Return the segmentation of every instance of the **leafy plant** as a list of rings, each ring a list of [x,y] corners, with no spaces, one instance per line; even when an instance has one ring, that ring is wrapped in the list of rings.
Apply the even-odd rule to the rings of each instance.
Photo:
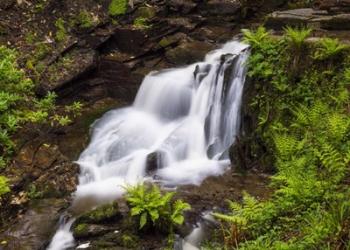
[[[337,56],[344,52],[348,47],[349,46],[340,43],[338,39],[327,38],[323,38],[319,43],[319,46],[316,51],[313,57],[318,60],[324,60],[336,57]]]
[[[131,208],[130,212],[131,216],[135,216],[139,217],[139,228],[142,229],[143,228],[151,223],[155,226],[161,227],[165,225],[170,225],[170,233],[174,225],[181,225],[184,221],[183,212],[190,209],[190,205],[180,200],[173,201],[172,199],[175,193],[171,192],[165,193],[163,195],[157,185],[152,185],[148,186],[143,184],[140,184],[133,187],[127,187],[126,199],[129,204]]]

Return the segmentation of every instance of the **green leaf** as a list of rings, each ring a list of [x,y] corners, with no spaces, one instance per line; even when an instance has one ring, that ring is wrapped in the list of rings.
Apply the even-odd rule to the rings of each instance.
[[[140,221],[140,227],[138,228],[142,229],[145,225],[147,222],[147,213],[145,212],[141,214]]]

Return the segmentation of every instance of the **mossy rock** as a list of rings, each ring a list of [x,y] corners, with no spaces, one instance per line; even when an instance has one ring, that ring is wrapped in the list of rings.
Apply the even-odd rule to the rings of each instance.
[[[156,10],[152,7],[141,7],[139,8],[138,8],[135,14],[137,18],[151,19],[152,18],[156,15]]]
[[[88,224],[84,223],[80,223],[82,224],[78,224],[74,227],[73,231],[73,235],[77,238],[86,236],[88,232]]]
[[[140,249],[140,240],[137,235],[127,232],[121,233],[117,233],[111,232],[102,236],[96,241],[92,242],[92,247],[95,247],[92,249],[109,249],[109,247],[117,247],[116,249],[128,249]]]
[[[114,230],[112,228],[107,226],[101,225],[89,224],[85,223],[81,223],[79,224],[75,224],[73,228],[73,233],[74,237],[78,239],[92,237],[100,236],[106,234],[112,230]]]
[[[91,211],[84,214],[78,218],[77,223],[92,223],[96,224],[103,223],[111,223],[116,221],[121,218],[119,217],[121,216],[119,212],[118,205],[115,201],[114,203],[103,205]]]

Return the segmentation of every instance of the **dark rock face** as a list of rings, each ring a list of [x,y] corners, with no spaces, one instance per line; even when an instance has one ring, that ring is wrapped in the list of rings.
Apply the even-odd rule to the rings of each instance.
[[[336,30],[346,30],[350,29],[350,14],[330,14],[324,10],[316,10],[309,8],[305,9],[299,9],[273,12],[272,14],[268,16],[266,23],[267,27],[275,29],[281,29],[286,26],[305,26],[307,25],[316,29],[323,28],[321,29]]]
[[[326,10],[330,12],[346,12],[350,11],[350,0],[317,0],[319,1],[315,1],[314,5],[316,9],[317,8],[322,10]]]
[[[168,51],[165,56],[167,61],[175,65],[180,65],[189,64],[202,60],[207,52],[211,50],[214,46],[212,44],[204,42],[194,41],[192,42],[186,42],[181,44],[175,48]]]
[[[43,94],[49,91],[53,91],[58,90],[63,86],[68,84],[74,80],[80,78],[85,74],[89,72],[97,66],[97,53],[93,50],[78,50],[65,56],[62,60],[67,59],[67,65],[63,65],[59,62],[55,65],[58,67],[53,67],[53,69],[44,74],[43,79],[40,84],[38,91]]]

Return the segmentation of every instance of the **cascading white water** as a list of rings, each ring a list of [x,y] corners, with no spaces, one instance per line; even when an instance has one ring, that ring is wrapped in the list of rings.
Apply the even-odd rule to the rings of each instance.
[[[227,150],[234,141],[239,125],[239,113],[246,70],[245,63],[249,53],[248,46],[233,40],[221,48],[210,53],[206,56],[205,61],[182,68],[153,72],[146,76],[138,92],[134,104],[130,107],[114,110],[107,113],[94,124],[91,142],[81,155],[78,161],[80,168],[79,184],[75,193],[75,198],[72,207],[77,210],[89,208],[121,197],[125,191],[125,185],[133,185],[145,179],[156,179],[166,185],[200,184],[207,176],[221,175],[229,164]],[[52,242],[49,249],[59,249]]]

